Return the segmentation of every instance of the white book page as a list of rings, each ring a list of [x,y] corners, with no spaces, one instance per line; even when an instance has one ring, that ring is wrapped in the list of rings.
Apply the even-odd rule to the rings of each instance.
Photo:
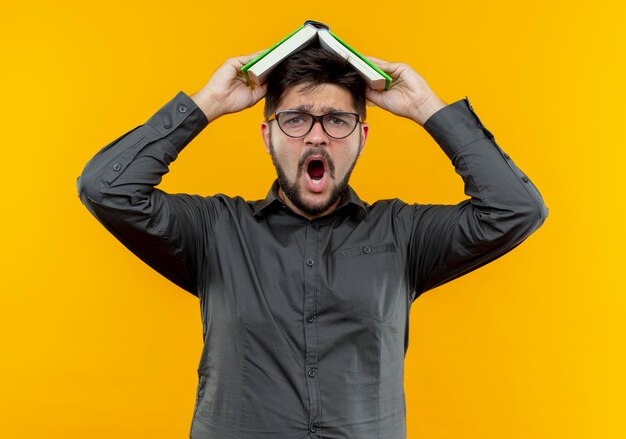
[[[264,82],[266,78],[274,67],[284,59],[293,53],[305,47],[316,39],[317,29],[311,26],[305,26],[290,38],[282,43],[270,53],[255,64],[248,70],[248,74],[251,80],[258,85]]]
[[[373,88],[372,83],[379,80],[383,80],[383,89],[385,81],[384,77],[374,70],[357,56],[346,48],[325,30],[318,30],[318,35],[321,45],[327,50],[338,53],[338,54],[346,59],[363,75],[364,75],[369,85]]]

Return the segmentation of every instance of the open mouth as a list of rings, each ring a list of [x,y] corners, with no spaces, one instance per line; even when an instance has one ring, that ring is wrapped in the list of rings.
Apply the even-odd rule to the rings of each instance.
[[[325,167],[323,161],[315,159],[308,162],[307,172],[314,184],[318,184],[320,183],[325,173]]]
[[[305,162],[306,170],[306,175],[305,177],[309,191],[316,193],[320,193],[324,191],[328,178],[328,167],[324,158],[319,156],[312,156]]]

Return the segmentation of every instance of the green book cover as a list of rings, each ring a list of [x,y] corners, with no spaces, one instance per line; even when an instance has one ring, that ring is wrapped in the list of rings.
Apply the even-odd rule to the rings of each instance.
[[[367,59],[332,32],[326,24],[312,20],[307,20],[304,24],[300,26],[292,32],[287,35],[271,47],[256,57],[241,68],[247,83],[251,84],[250,79],[247,71],[258,62],[299,31],[305,26],[309,25],[318,28],[325,28],[333,38],[348,50],[359,58],[385,79],[385,90],[389,90],[391,86],[392,78],[377,66]]]

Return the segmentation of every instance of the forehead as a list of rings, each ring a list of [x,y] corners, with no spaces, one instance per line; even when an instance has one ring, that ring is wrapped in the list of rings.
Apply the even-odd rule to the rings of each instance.
[[[335,111],[355,112],[352,97],[349,91],[342,87],[332,84],[319,84],[308,90],[303,90],[309,83],[293,85],[285,90],[277,110],[290,109],[297,109],[319,114]]]

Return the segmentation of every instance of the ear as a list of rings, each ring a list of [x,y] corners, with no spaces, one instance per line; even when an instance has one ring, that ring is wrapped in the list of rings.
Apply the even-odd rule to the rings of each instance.
[[[361,132],[359,150],[359,156],[362,154],[368,134],[369,129],[369,125],[365,122],[364,122],[360,124],[360,128]]]
[[[261,132],[265,146],[266,151],[269,155],[270,153],[270,148],[271,134],[270,123],[266,121],[262,121],[260,126]]]

